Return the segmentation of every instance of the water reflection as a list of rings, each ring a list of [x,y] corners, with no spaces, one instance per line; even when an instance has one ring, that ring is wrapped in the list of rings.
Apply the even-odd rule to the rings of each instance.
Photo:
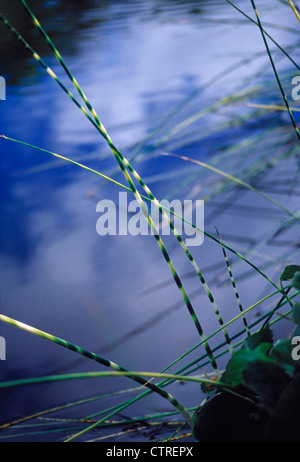
[[[63,55],[68,57],[78,55],[81,51],[81,42],[89,38],[94,47],[105,46],[105,37],[113,31],[119,31],[134,27],[137,22],[147,22],[151,21],[166,22],[191,21],[191,14],[197,15],[203,12],[198,1],[189,1],[185,2],[169,1],[163,3],[155,1],[140,2],[136,1],[129,1],[125,3],[123,1],[91,0],[84,1],[76,0],[71,3],[61,0],[46,1],[42,0],[37,0],[34,5],[35,14],[51,38]],[[38,69],[35,63],[12,34],[8,33],[5,25],[1,21],[0,26],[1,45],[0,54],[0,71],[5,73],[9,83],[16,85],[27,77],[36,75]],[[17,0],[0,0],[0,10],[6,18],[25,38],[40,55],[50,57],[50,51],[48,45],[41,38],[39,34],[34,28],[28,15]],[[91,32],[96,26],[100,32],[96,38]]]
[[[274,130],[281,120],[279,115],[258,116],[250,123],[244,122],[245,107],[236,113],[234,106],[198,115],[200,109],[209,107],[226,95],[246,89],[243,79],[250,72],[245,56],[252,56],[260,77],[268,76],[264,55],[257,52],[261,38],[247,25],[243,31],[234,23],[234,17],[223,2],[175,1],[171,2],[35,1],[34,10],[90,98],[117,146],[130,157],[158,197],[210,196],[213,185],[199,169],[178,159],[160,155],[165,152],[187,155],[201,160],[223,155],[226,168],[242,169],[249,160],[243,153],[260,140],[263,150],[252,154],[259,163],[264,149],[271,152],[260,126]],[[96,233],[96,202],[101,198],[118,199],[118,188],[85,172],[32,149],[1,140],[1,258],[2,308],[4,313],[104,355],[130,369],[160,370],[197,342],[198,336],[181,301],[155,241],[147,237],[115,236],[99,237]],[[0,73],[8,77],[8,98],[1,106],[1,132],[9,136],[81,161],[121,182],[125,181],[103,139],[62,91],[26,52],[21,44],[1,25]],[[0,332],[7,340],[7,361],[1,365],[1,379],[6,380],[61,371],[94,370],[95,366],[53,345],[8,326],[0,325]],[[229,204],[243,209],[243,195],[224,191],[216,209],[208,209],[210,231],[217,222],[224,238],[230,236],[243,251],[259,241],[258,232],[264,237],[283,215],[277,212],[267,221],[263,212],[259,215],[257,208],[266,204],[254,198],[259,227],[253,225],[253,214],[239,220],[224,212]],[[5,398],[15,401],[2,414],[2,420],[86,395],[128,386],[127,380],[92,384],[88,390],[82,383],[70,388],[66,385],[7,392]],[[61,76],[59,67],[17,0],[6,2],[0,0],[0,10]],[[207,239],[195,254],[211,280],[222,280],[225,268],[220,249]],[[205,332],[209,333],[218,327],[198,283],[186,277],[185,282],[196,306],[205,321]],[[231,287],[216,288],[217,297],[228,320],[236,308]],[[166,240],[179,272],[185,274],[192,269],[172,241]],[[246,284],[239,287],[243,300],[256,301],[253,289]],[[218,13],[232,19],[216,24],[204,19],[213,14],[218,4]],[[275,132],[272,142],[289,135],[288,121],[279,134]],[[184,390],[180,392],[186,405],[194,404],[193,396]],[[198,118],[181,130],[180,124],[196,114]],[[257,292],[266,290],[265,280],[255,285]],[[156,397],[151,407],[161,409],[164,404]],[[240,146],[232,157],[225,155],[236,145]],[[235,72],[222,75],[224,69],[235,67]],[[169,117],[171,110],[180,106],[181,110]],[[246,87],[256,83],[256,75]],[[211,274],[211,267],[217,270],[217,276]],[[148,138],[158,127],[162,129]],[[247,132],[247,144],[242,144]]]

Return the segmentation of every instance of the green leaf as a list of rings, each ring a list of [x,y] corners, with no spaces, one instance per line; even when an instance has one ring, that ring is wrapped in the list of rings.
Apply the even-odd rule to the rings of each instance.
[[[299,326],[300,324],[300,303],[296,302],[293,306],[292,314],[292,318],[293,322]]]
[[[295,369],[295,362],[292,357],[292,351],[294,347],[292,344],[291,339],[283,339],[277,341],[273,347],[270,353],[270,358],[273,359],[290,374],[293,374]]]
[[[258,346],[263,343],[268,343],[272,344],[273,342],[273,333],[269,326],[267,326],[263,328],[247,337],[244,343],[245,346],[251,349],[255,349]]]
[[[239,350],[234,352],[231,358],[228,363],[226,368],[219,381],[235,387],[242,383],[243,379],[242,375],[243,371],[249,362],[253,361],[260,360],[265,362],[270,360],[266,353],[271,349],[272,345],[271,343],[262,343],[254,349],[242,348]]]
[[[283,272],[280,277],[280,280],[283,281],[291,280],[294,276],[295,273],[300,271],[300,266],[296,265],[288,265],[290,266],[286,266]]]
[[[299,271],[295,272],[291,282],[291,286],[299,290],[300,290],[300,269],[299,267]]]
[[[242,376],[244,384],[256,393],[261,399],[263,404],[269,408],[274,407],[285,389],[291,380],[283,368],[271,361],[256,360],[248,363],[242,372]]]

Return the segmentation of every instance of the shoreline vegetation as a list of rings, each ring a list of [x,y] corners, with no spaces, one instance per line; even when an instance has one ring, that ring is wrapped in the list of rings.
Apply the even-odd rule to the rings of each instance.
[[[169,280],[157,282],[149,280],[149,286],[140,288],[145,295],[173,286],[179,298],[178,305],[184,312],[199,341],[158,372],[138,369],[132,370],[104,355],[105,348],[92,351],[57,335],[20,320],[9,314],[0,313],[0,322],[73,352],[78,356],[103,366],[104,370],[73,371],[41,376],[14,378],[0,382],[1,391],[12,391],[27,386],[41,387],[47,383],[75,383],[80,380],[86,381],[127,378],[133,388],[83,398],[34,412],[0,423],[0,439],[6,441],[24,438],[30,440],[31,424],[38,439],[49,438],[53,441],[114,441],[120,438],[128,442],[132,437],[163,442],[268,441],[299,441],[300,410],[299,381],[300,306],[299,302],[300,278],[298,229],[300,214],[298,203],[300,166],[298,153],[300,137],[295,100],[298,96],[298,81],[295,75],[300,69],[292,57],[297,44],[290,48],[280,46],[268,31],[268,11],[252,0],[243,3],[244,11],[228,0],[224,2],[236,14],[236,18],[251,24],[261,38],[264,49],[260,55],[267,57],[272,74],[258,82],[251,75],[251,57],[245,56],[239,61],[249,68],[249,81],[241,83],[238,90],[182,119],[171,120],[196,96],[197,90],[182,101],[145,139],[136,141],[135,148],[125,154],[116,145],[97,112],[65,60],[26,0],[19,0],[19,6],[24,8],[31,22],[31,26],[50,50],[52,59],[72,86],[72,92],[57,74],[55,66],[51,67],[0,10],[0,18],[6,29],[50,78],[96,130],[116,164],[108,176],[98,168],[89,167],[88,159],[76,160],[4,133],[0,134],[3,156],[8,155],[10,146],[26,149],[68,165],[78,173],[89,175],[113,186],[121,198],[118,209],[110,198],[98,204],[95,211],[103,213],[109,205],[116,215],[98,219],[95,232],[102,236],[109,234],[107,226],[112,225],[112,235],[117,235],[117,211],[127,209],[129,196],[135,204],[127,210],[139,213],[129,219],[128,230],[131,235],[149,235],[156,242],[161,259],[156,262],[157,267],[164,264],[169,272]],[[221,116],[221,122],[209,126],[211,139],[220,139],[214,156],[204,160],[189,154],[189,146],[203,144],[208,133],[195,130],[204,118],[216,113]],[[149,174],[142,161],[148,164],[158,159],[168,165],[162,182],[169,196],[161,200],[156,195],[155,180],[146,181],[139,171]],[[153,317],[108,344],[107,353],[155,325],[166,315],[153,313]],[[126,413],[140,401],[157,394],[162,403],[162,411],[127,417]],[[213,318],[211,331],[194,299],[200,291]],[[101,410],[82,417],[74,417],[77,407],[104,402]],[[300,12],[295,1],[276,0],[278,4],[300,22]],[[180,383],[190,387],[188,394],[195,390],[193,407],[186,405],[177,387]],[[168,185],[168,167],[179,173],[186,165],[190,172]],[[227,214],[233,216],[229,233],[216,224],[216,217],[221,221]],[[233,298],[232,308],[228,317],[222,293],[230,293]],[[190,206],[199,205],[200,213],[195,215],[181,207],[183,203]],[[242,235],[232,238],[243,222],[243,216],[247,219]],[[288,62],[284,71],[278,69],[279,55]],[[218,252],[218,264],[210,259],[211,247]],[[227,68],[227,75],[234,73],[239,66],[232,64]],[[150,138],[160,131],[164,133],[149,145]],[[183,198],[172,210],[177,193]],[[105,407],[107,398],[117,400],[109,407]],[[96,200],[96,188],[86,194]],[[210,85],[217,84],[219,76],[211,79]],[[201,249],[208,246],[205,260]],[[182,227],[190,239],[182,238]],[[238,202],[247,194],[247,203]],[[247,291],[251,295],[250,302],[245,298]],[[255,232],[261,224],[263,232]],[[188,284],[192,277],[196,286]],[[121,172],[122,182],[116,179]],[[179,261],[176,249],[181,252]],[[174,304],[169,311],[174,314]]]

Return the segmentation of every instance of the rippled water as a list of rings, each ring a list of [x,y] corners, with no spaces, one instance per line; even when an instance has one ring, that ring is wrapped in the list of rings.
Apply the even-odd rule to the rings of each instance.
[[[161,156],[165,152],[188,156],[207,162],[247,135],[288,121],[280,114],[258,119],[257,124],[242,125],[233,132],[228,122],[246,109],[240,104],[231,106],[228,110],[210,111],[183,130],[180,124],[224,97],[246,90],[253,83],[273,78],[259,30],[225,2],[171,1],[150,1],[100,1],[37,1],[32,7],[92,103],[118,149],[132,160],[135,167],[157,197],[202,199],[205,185],[197,181],[198,167],[174,157]],[[33,149],[1,139],[1,310],[4,314],[103,355],[129,369],[159,371],[200,340],[155,240],[150,236],[99,236],[96,232],[96,203],[102,199],[117,200],[120,188],[85,171]],[[77,160],[125,184],[125,180],[105,141],[85,117],[9,31],[1,24],[0,72],[7,80],[7,99],[0,104],[2,134]],[[9,326],[0,325],[0,334],[6,339],[7,359],[1,362],[0,377],[5,380],[63,372],[97,370],[95,365],[58,346]],[[130,380],[98,381],[55,384],[16,389],[3,393],[3,421],[60,403],[130,386]],[[215,225],[233,245],[243,252],[253,240],[270,229],[270,221],[256,221],[255,214],[242,220],[243,202],[240,213],[226,213],[225,206],[232,200],[224,194],[221,209],[205,208],[208,230],[215,232]],[[0,1],[1,10],[42,56],[72,92],[76,93],[48,48],[17,1]],[[297,22],[279,1],[262,4],[263,16],[270,24],[289,24],[290,30],[270,26],[271,35],[284,46],[294,45]],[[192,250],[208,281],[215,281],[210,267],[226,269],[220,248],[206,237],[203,245]],[[186,276],[185,284],[201,314],[206,334],[218,327],[197,281]],[[238,313],[230,286],[220,288],[216,286],[215,295],[226,320]],[[240,291],[246,306],[266,291],[266,281],[260,280],[254,284],[241,283]],[[173,240],[165,239],[180,274],[190,274],[191,268]],[[165,409],[160,397],[140,404],[140,413]],[[194,405],[198,389],[191,396],[183,385],[173,388],[186,405]],[[238,3],[253,18],[250,1]],[[268,207],[260,196],[250,205]],[[277,64],[284,69],[290,65],[280,59]],[[270,256],[276,258],[273,247]]]

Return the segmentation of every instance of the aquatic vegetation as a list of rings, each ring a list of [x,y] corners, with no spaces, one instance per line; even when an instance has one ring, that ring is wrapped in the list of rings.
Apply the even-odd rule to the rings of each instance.
[[[261,441],[276,442],[299,441],[298,429],[299,425],[299,351],[300,339],[299,335],[300,303],[289,300],[291,307],[291,316],[295,326],[290,337],[273,342],[273,333],[267,320],[259,330],[246,338],[241,348],[235,351],[222,374],[218,380],[224,385],[220,393],[219,387],[215,387],[213,396],[195,412],[193,430],[195,437],[200,441]],[[300,274],[298,265],[289,265],[281,275],[281,280],[290,282],[289,288],[300,289],[298,279]],[[203,383],[204,391],[208,388]],[[213,394],[210,387],[208,394]]]
[[[24,422],[37,421],[39,438],[51,435],[51,423],[63,441],[86,440],[95,436],[91,431],[97,429],[96,440],[113,440],[115,434],[109,435],[109,427],[127,428],[118,435],[130,439],[131,432],[165,441],[189,438],[201,441],[236,440],[277,440],[279,430],[282,439],[294,441],[298,437],[294,432],[298,425],[297,414],[290,417],[288,404],[292,401],[299,407],[296,390],[299,379],[298,364],[292,339],[297,336],[298,326],[291,337],[275,341],[270,325],[276,327],[287,321],[291,329],[299,324],[299,304],[293,301],[300,291],[298,264],[290,265],[277,277],[287,263],[295,262],[299,245],[295,231],[300,219],[297,196],[299,166],[298,149],[300,138],[296,117],[298,109],[290,104],[283,82],[291,82],[294,70],[299,68],[287,47],[282,47],[269,33],[253,0],[249,1],[255,14],[255,20],[228,0],[228,9],[234,7],[238,18],[250,24],[261,34],[264,49],[253,56],[245,56],[221,72],[226,76],[262,57],[267,56],[272,74],[263,79],[259,71],[238,81],[232,94],[218,98],[212,97],[206,107],[190,107],[200,93],[214,85],[222,77],[217,74],[182,100],[143,138],[127,149],[126,157],[115,144],[91,102],[47,32],[25,0],[20,0],[38,33],[51,50],[51,57],[72,85],[72,92],[56,72],[5,16],[0,11],[0,18],[7,29],[62,91],[91,124],[109,151],[102,160],[111,155],[118,165],[108,174],[88,165],[88,158],[76,160],[1,132],[1,141],[5,151],[12,144],[53,158],[100,180],[99,190],[104,181],[119,189],[131,193],[142,211],[158,247],[162,262],[157,259],[156,266],[166,263],[171,279],[156,284],[154,277],[143,290],[154,293],[171,285],[177,288],[180,298],[177,304],[155,315],[108,346],[107,350],[120,345],[183,306],[198,340],[159,372],[133,370],[103,356],[104,347],[99,354],[8,315],[0,314],[0,321],[71,351],[108,369],[18,378],[0,382],[0,389],[7,390],[53,382],[59,384],[63,382],[74,383],[80,379],[126,378],[139,384],[134,388],[80,399],[10,420],[0,426],[3,439],[22,437],[23,424],[27,435],[30,427]],[[167,196],[171,199],[177,195],[191,199],[198,198],[200,190],[207,209],[204,229],[199,229],[193,220],[188,224],[203,235],[210,246],[206,255],[188,247],[175,225],[175,218],[187,223],[186,218],[165,207],[154,192],[156,176],[162,174]],[[62,412],[110,398],[122,398],[125,393],[129,398],[81,418],[74,418],[74,411],[68,423],[55,416],[53,422],[36,420]],[[155,393],[169,409],[158,413],[123,417],[123,412]],[[253,233],[245,227],[240,234],[224,232],[221,217],[226,213],[238,216],[228,227],[235,231],[243,215],[255,221]],[[156,208],[175,242],[162,236],[145,204]],[[178,399],[176,384],[193,385],[193,408],[184,404],[184,391]],[[195,158],[191,149],[213,143],[213,149],[207,158]],[[167,162],[167,171],[153,171],[147,169],[154,159]],[[287,59],[289,68],[284,68],[284,76],[278,71],[274,56]],[[298,19],[298,10],[295,1],[282,5]],[[229,312],[223,291],[234,296]],[[224,18],[211,18],[204,15],[202,20],[206,25],[217,19],[226,23]],[[202,123],[213,114],[219,117],[218,122]],[[229,409],[236,413],[231,425],[227,423]],[[262,296],[257,294],[260,282],[267,285]],[[207,303],[212,325],[203,314]],[[284,113],[283,123],[271,115]],[[277,243],[278,247],[269,255],[266,249]],[[244,194],[251,199],[245,204],[239,202]],[[201,293],[201,310],[194,298]],[[86,195],[95,197],[98,186]],[[244,294],[248,289],[251,293],[250,303]],[[217,252],[219,263],[214,263],[213,252]],[[288,238],[282,241],[276,239],[286,233]],[[173,174],[176,179],[175,183],[167,183]],[[139,168],[148,176],[147,180],[138,172]],[[115,178],[120,172],[125,183]],[[277,194],[283,194],[283,201],[276,198]],[[203,400],[199,408],[199,391]],[[273,50],[269,48],[268,40],[272,41]],[[179,262],[176,249],[181,251]],[[212,1],[208,10],[215,8]]]

